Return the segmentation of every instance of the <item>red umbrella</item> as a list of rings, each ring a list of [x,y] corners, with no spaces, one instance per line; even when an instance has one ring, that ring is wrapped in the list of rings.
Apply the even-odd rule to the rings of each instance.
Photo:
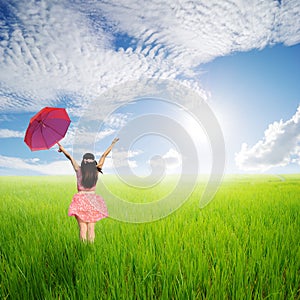
[[[41,110],[34,116],[30,120],[25,136],[24,141],[32,151],[49,149],[50,148],[64,137],[71,121],[65,109],[63,108],[46,107]]]

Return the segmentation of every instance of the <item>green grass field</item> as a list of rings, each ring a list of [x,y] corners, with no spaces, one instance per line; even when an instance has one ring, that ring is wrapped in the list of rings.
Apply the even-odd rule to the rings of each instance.
[[[204,189],[202,182],[183,206],[166,218],[155,222],[139,224],[125,223],[108,218],[97,223],[95,244],[84,244],[78,241],[78,229],[75,219],[67,216],[68,206],[76,190],[75,177],[0,177],[0,269],[0,299],[169,299],[300,299],[300,175],[284,175],[285,182],[274,176],[260,175],[262,176],[233,176],[225,178],[214,200],[203,209],[199,209],[199,192]],[[130,193],[132,200],[147,199],[147,191],[133,191],[129,191],[124,187],[111,185],[111,189],[115,189],[116,193]],[[108,182],[112,179],[104,176]]]

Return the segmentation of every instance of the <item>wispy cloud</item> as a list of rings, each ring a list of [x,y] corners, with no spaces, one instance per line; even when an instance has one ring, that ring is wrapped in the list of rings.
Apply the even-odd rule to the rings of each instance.
[[[0,129],[0,138],[24,138],[25,133],[23,132],[7,129]]]
[[[51,175],[70,175],[74,174],[73,168],[69,160],[66,159],[57,161],[49,162],[43,162],[38,158],[24,159],[17,157],[15,157],[0,155],[0,168],[8,169],[13,170],[18,170],[34,172],[38,174]],[[132,159],[143,152],[139,151],[130,151],[128,152],[115,152],[113,158],[110,156],[106,158],[104,166],[104,172],[109,172],[115,168],[129,165],[130,168],[137,168],[137,161]],[[95,153],[96,157],[100,157],[102,153]],[[77,162],[80,163],[80,161]]]
[[[76,95],[65,102],[72,109],[72,113],[77,114],[96,96],[111,87],[129,80],[136,80],[142,77],[168,78],[181,80],[195,88],[201,89],[198,81],[194,76],[200,69],[201,64],[220,56],[227,55],[235,51],[246,51],[256,48],[261,49],[268,45],[279,43],[292,45],[300,42],[300,1],[262,1],[256,0],[249,3],[245,1],[157,1],[148,2],[135,0],[121,1],[32,1],[10,1],[3,4],[9,14],[0,16],[0,111],[37,111],[41,106],[57,104],[61,100],[59,94]],[[127,43],[120,43],[120,39],[127,40]]]
[[[135,50],[140,53],[146,53],[150,55],[156,51],[166,58],[170,58],[177,67],[183,66],[182,71],[191,71],[190,68],[219,56],[225,55],[235,51],[245,51],[255,48],[260,49],[275,42],[281,42],[289,45],[300,42],[299,22],[300,10],[299,1],[263,1],[255,0],[250,2],[244,1],[183,1],[177,2],[173,1],[155,2],[148,3],[137,0],[123,1],[121,6],[118,0],[106,2],[101,2],[97,4],[108,20],[117,25],[112,27],[117,31],[128,34],[138,41]],[[147,6],[147,9],[142,9]]]
[[[31,172],[35,172],[39,174],[50,175],[67,175],[74,174],[74,171],[69,161],[66,160],[62,161],[57,161],[49,163],[41,163],[39,159],[31,159],[27,160],[15,157],[11,157],[0,155],[0,168],[22,170],[27,170]]]
[[[136,168],[138,165],[137,161],[134,158],[144,152],[140,150],[131,151],[133,150],[125,151],[120,150],[118,151],[114,151],[113,156],[114,157],[109,157],[105,162],[105,167],[110,168],[116,168],[118,169],[124,167],[128,167],[132,169]]]
[[[240,152],[236,154],[235,160],[238,167],[244,170],[257,170],[264,171],[276,166],[285,166],[291,163],[300,163],[300,105],[297,111],[292,118],[285,122],[281,120],[270,125],[264,134],[264,138],[256,143],[254,146],[250,147],[245,143],[243,144]]]

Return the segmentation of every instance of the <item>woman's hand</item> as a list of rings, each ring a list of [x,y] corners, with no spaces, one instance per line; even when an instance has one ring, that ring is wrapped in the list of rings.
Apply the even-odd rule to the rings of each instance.
[[[70,160],[75,171],[77,171],[79,169],[79,165],[77,163],[73,158],[65,149],[61,144],[57,142],[57,144],[59,147],[58,152],[62,152],[66,157],[67,158]]]
[[[63,147],[60,143],[57,142],[57,144],[59,147],[58,152],[63,152],[64,148]]]
[[[111,144],[113,145],[120,140],[118,139],[120,138],[115,138],[112,142]]]

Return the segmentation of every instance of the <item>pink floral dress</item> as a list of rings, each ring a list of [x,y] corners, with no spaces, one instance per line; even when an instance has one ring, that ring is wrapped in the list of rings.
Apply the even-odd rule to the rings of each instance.
[[[106,205],[102,197],[95,193],[96,185],[88,189],[81,185],[82,175],[80,166],[78,171],[76,171],[77,183],[77,188],[78,192],[73,196],[72,201],[69,207],[68,214],[70,216],[77,216],[85,222],[96,222],[104,218],[108,217],[108,213]]]

